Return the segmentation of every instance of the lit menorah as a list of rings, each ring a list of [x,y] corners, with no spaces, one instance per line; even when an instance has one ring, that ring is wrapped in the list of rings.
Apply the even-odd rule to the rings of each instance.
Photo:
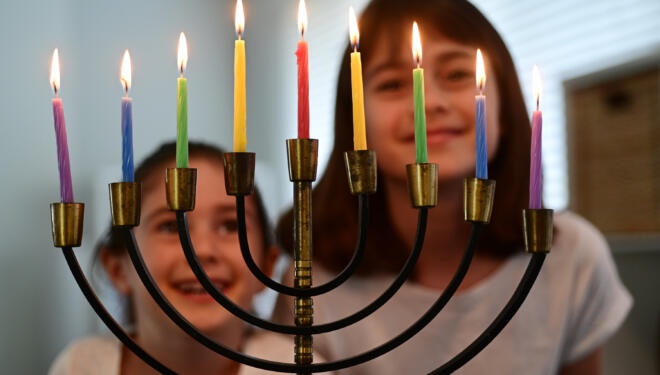
[[[313,139],[293,139],[287,141],[289,176],[294,188],[294,286],[290,287],[273,280],[261,271],[252,258],[248,244],[245,214],[245,197],[254,191],[255,153],[226,153],[224,160],[226,193],[236,198],[239,240],[243,257],[251,272],[264,284],[279,293],[295,297],[295,325],[277,324],[260,318],[233,303],[211,281],[197,258],[189,233],[186,212],[194,210],[197,169],[167,168],[166,177],[167,205],[175,212],[182,249],[191,268],[201,284],[216,301],[231,313],[248,323],[266,330],[294,336],[294,363],[275,362],[249,356],[215,342],[195,327],[171,305],[152,278],[138,247],[132,229],[140,224],[141,187],[139,183],[110,183],[110,199],[113,227],[123,230],[131,260],[142,282],[154,300],[175,324],[200,343],[217,353],[245,365],[276,372],[305,374],[340,370],[372,360],[403,344],[418,333],[438,315],[459,287],[470,265],[482,227],[490,222],[496,181],[471,178],[464,181],[464,219],[472,225],[470,237],[460,264],[449,284],[429,309],[415,322],[393,339],[349,358],[325,363],[313,363],[313,335],[340,330],[368,317],[393,297],[411,274],[422,250],[426,231],[428,212],[437,202],[437,164],[411,164],[407,166],[408,184],[412,207],[419,211],[417,229],[412,251],[400,273],[382,295],[352,315],[330,323],[313,325],[313,297],[330,292],[350,278],[360,263],[365,250],[369,212],[369,195],[376,191],[377,172],[375,151],[351,151],[344,153],[350,191],[359,200],[359,228],[355,252],[349,264],[332,280],[320,286],[312,287],[312,237],[311,233],[312,185],[316,178],[318,141]],[[474,357],[492,341],[513,317],[525,299],[536,279],[552,243],[552,209],[523,209],[525,249],[532,254],[527,269],[509,301],[483,333],[461,352],[430,374],[446,374],[455,371]],[[107,311],[92,289],[79,265],[72,248],[81,246],[84,203],[55,203],[50,206],[54,245],[61,248],[72,273],[86,299],[111,332],[130,350],[160,373],[176,374],[140,347],[120,326]]]

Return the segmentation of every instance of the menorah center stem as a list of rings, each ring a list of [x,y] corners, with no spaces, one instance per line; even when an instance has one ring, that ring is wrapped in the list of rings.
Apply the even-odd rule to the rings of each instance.
[[[294,181],[294,286],[298,288],[310,288],[312,284],[312,218],[311,214],[312,188],[312,181]],[[313,339],[311,335],[295,335],[295,363],[300,364],[313,364]],[[295,326],[311,326],[313,322],[313,301],[311,297],[297,297],[295,301]]]

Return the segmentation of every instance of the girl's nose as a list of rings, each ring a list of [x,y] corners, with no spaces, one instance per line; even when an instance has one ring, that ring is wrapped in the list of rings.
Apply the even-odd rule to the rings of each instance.
[[[202,264],[212,264],[220,262],[220,253],[218,241],[208,230],[200,230],[195,232],[192,238],[196,253],[198,258]]]
[[[426,98],[425,107],[426,111],[429,115],[446,112],[449,110],[450,106],[449,94],[434,77],[430,77],[426,79],[425,86],[425,94]]]

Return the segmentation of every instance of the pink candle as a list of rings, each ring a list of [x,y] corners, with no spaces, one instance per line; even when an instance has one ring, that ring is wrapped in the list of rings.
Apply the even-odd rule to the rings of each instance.
[[[530,167],[529,209],[538,209],[542,208],[542,122],[542,113],[539,109],[541,86],[540,75],[537,67],[534,65],[533,75],[534,89],[536,97],[536,111],[533,112],[532,121],[532,133],[531,144]]]
[[[55,49],[53,56],[50,81],[56,96],[52,101],[54,118],[54,125],[57,143],[58,163],[60,178],[60,183],[61,201],[64,203],[73,203],[74,201],[67,140],[66,127],[62,102],[58,95],[60,84],[59,59],[58,50]]]
[[[309,82],[308,59],[308,44],[304,39],[304,35],[307,25],[307,15],[304,0],[300,0],[298,18],[298,23],[301,34],[302,40],[298,42],[298,47],[296,52],[298,69],[298,138],[306,139],[310,137],[309,130],[310,119],[309,110]]]

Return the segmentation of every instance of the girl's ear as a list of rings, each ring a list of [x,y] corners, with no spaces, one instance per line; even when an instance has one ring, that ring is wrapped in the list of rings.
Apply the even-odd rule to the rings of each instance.
[[[126,266],[125,255],[121,255],[113,254],[109,248],[102,248],[100,254],[102,264],[109,279],[118,292],[123,295],[129,295],[132,291],[126,272]]]

